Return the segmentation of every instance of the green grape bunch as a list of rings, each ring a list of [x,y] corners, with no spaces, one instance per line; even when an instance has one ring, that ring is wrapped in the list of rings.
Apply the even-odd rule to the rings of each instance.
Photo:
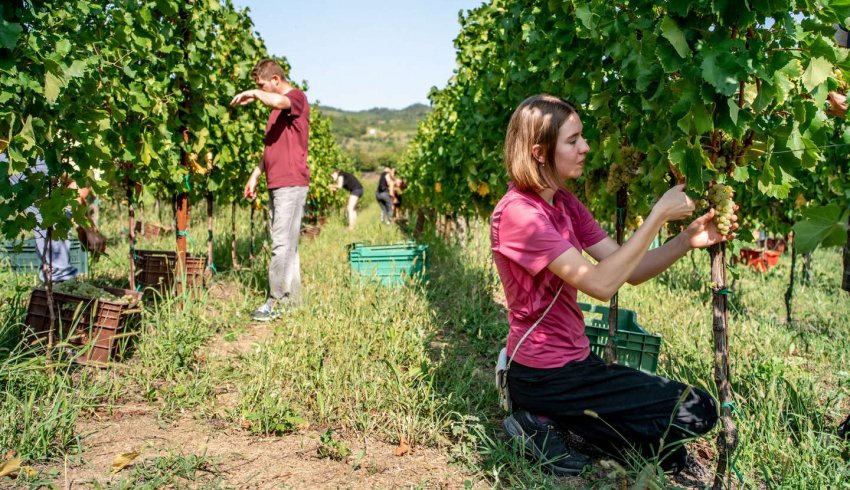
[[[129,297],[119,297],[105,290],[84,281],[77,279],[60,283],[55,286],[54,290],[58,292],[83,297],[90,298],[119,303],[129,303]]]
[[[724,184],[716,184],[708,190],[708,199],[709,203],[715,210],[715,215],[713,220],[719,232],[724,236],[729,234],[732,226],[735,207],[735,203],[732,198],[733,194],[733,190],[731,186]]]
[[[609,171],[606,186],[607,193],[613,194],[623,187],[628,185],[639,177],[641,172],[641,164],[644,157],[640,150],[631,146],[623,146],[620,148],[621,158],[621,162],[617,162],[612,165]]]

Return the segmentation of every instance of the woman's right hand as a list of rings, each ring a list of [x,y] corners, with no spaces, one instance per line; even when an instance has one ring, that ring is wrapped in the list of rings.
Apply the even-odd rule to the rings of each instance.
[[[691,216],[695,209],[695,205],[692,199],[690,199],[684,191],[685,184],[679,184],[666,191],[653,208],[653,210],[659,212],[665,221],[672,221],[681,220]]]

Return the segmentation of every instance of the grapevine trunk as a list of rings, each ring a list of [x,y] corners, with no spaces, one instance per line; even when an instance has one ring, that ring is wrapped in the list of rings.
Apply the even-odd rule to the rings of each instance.
[[[792,314],[792,307],[793,291],[795,279],[795,271],[797,258],[796,241],[791,241],[791,267],[788,287],[785,293],[786,319],[786,323],[790,325],[793,321]]]
[[[617,336],[618,321],[619,317],[618,294],[614,294],[610,301],[609,310],[609,331],[608,340],[605,347],[605,359],[608,364],[616,364],[618,360],[616,351],[615,340]],[[623,186],[617,191],[616,198],[616,214],[615,218],[616,228],[616,238],[618,245],[622,245],[624,241],[625,221],[628,202],[628,186]]]
[[[214,266],[213,247],[214,249],[213,236],[214,219],[213,216],[213,195],[209,192],[206,197],[208,225],[207,262],[207,266],[211,271]]]
[[[844,274],[841,281],[841,289],[850,292],[850,215],[847,218],[847,240],[844,244]]]
[[[737,428],[732,416],[732,393],[730,379],[728,351],[728,319],[727,315],[728,299],[728,292],[726,284],[725,243],[710,246],[709,251],[711,267],[711,276],[713,295],[713,319],[712,323],[714,342],[715,379],[719,400],[721,404],[721,412],[720,416],[721,428],[717,443],[719,454],[717,470],[713,487],[716,490],[724,488],[731,488],[731,475],[729,471],[730,461],[737,445]]]

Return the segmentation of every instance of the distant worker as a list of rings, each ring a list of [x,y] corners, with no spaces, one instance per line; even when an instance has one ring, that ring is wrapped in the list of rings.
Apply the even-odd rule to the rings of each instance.
[[[297,306],[301,300],[300,260],[298,253],[298,242],[310,178],[307,157],[309,129],[309,105],[305,94],[288,82],[282,67],[273,59],[264,59],[257,63],[251,74],[258,88],[241,92],[232,99],[230,106],[247,105],[257,100],[272,109],[266,128],[264,153],[261,162],[253,171],[244,189],[244,197],[251,199],[255,198],[258,179],[261,173],[265,172],[269,189],[270,233],[272,244],[272,256],[269,268],[269,296],[264,304],[252,313],[254,321],[269,321],[279,317],[279,307]]]
[[[396,221],[403,219],[402,212],[403,214],[403,193],[407,186],[407,182],[397,176],[394,175],[393,209],[394,217]],[[395,174],[395,169],[393,169],[393,173]]]
[[[376,194],[376,198],[381,208],[381,223],[391,224],[393,217],[393,197],[395,190],[394,170],[389,167],[385,167],[383,172],[380,175]]]
[[[49,269],[51,282],[58,283],[75,279],[80,272],[71,262],[70,252],[71,248],[70,238],[51,235],[49,255],[45,254],[47,250],[47,230],[41,227],[42,215],[37,206],[31,205],[25,209],[24,213],[32,214],[35,218],[37,225],[33,230],[36,252],[41,264],[38,273],[38,278],[43,282],[47,282],[44,273],[45,265]],[[105,239],[93,225],[86,226],[78,225],[77,230],[84,247],[94,253],[102,253],[105,249]],[[63,176],[64,185],[68,188],[77,190],[76,202],[81,205],[89,195],[89,187],[78,188],[75,182]],[[30,169],[31,174],[39,173],[48,175],[48,166],[40,157]],[[26,175],[22,173],[11,176],[9,180],[14,188],[18,186],[22,187],[21,191],[25,192]],[[65,216],[71,221],[71,207],[65,209]],[[0,153],[0,162],[8,161],[5,153]]]
[[[359,180],[353,174],[337,169],[332,172],[331,176],[334,183],[330,185],[330,188],[335,191],[342,188],[349,191],[349,195],[347,208],[348,216],[348,229],[353,230],[355,225],[357,216],[356,207],[357,203],[363,194],[363,188]]]

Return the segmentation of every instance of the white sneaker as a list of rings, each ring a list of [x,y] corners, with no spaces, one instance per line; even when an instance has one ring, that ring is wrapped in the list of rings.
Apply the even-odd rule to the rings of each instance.
[[[266,302],[263,305],[252,313],[252,319],[255,321],[260,321],[262,322],[271,321],[278,318],[280,316],[278,312],[274,311]]]

